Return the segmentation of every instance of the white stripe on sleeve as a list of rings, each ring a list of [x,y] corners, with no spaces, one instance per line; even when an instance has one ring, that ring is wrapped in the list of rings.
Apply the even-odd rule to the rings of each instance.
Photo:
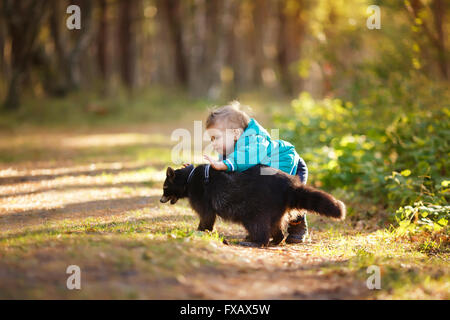
[[[225,161],[230,164],[230,165],[232,169],[232,171],[235,171],[235,169],[232,163],[230,163],[232,162],[228,160],[230,159],[226,159]]]

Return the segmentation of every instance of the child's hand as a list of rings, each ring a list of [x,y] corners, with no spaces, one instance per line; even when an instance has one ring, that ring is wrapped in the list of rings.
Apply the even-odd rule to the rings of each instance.
[[[206,155],[204,155],[204,157],[211,165],[214,169],[223,171],[226,170],[227,170],[227,165],[224,163],[220,161],[216,161],[214,160],[210,157]]]

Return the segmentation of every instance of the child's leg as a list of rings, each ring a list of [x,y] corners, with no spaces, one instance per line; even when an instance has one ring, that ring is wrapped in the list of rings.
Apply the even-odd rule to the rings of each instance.
[[[295,218],[289,222],[287,231],[288,235],[285,242],[288,243],[301,243],[305,241],[308,234],[308,227],[307,223],[306,214],[305,212],[299,212],[296,218]]]
[[[287,231],[289,236],[286,239],[286,243],[300,243],[304,242],[308,234],[308,229],[306,215],[306,211],[301,210],[289,223]],[[308,170],[306,164],[301,157],[298,164],[297,174],[303,184],[306,184],[308,176]]]

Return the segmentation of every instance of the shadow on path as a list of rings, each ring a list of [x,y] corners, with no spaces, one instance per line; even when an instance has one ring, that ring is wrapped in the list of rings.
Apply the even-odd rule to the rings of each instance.
[[[52,180],[60,177],[64,177],[68,176],[72,177],[83,176],[95,176],[105,174],[117,174],[123,172],[129,172],[136,171],[152,167],[157,169],[161,169],[165,166],[161,164],[157,166],[154,164],[143,164],[145,165],[134,166],[125,168],[109,169],[84,170],[82,171],[74,171],[55,174],[29,175],[8,177],[0,177],[0,185],[6,185],[18,183],[31,182],[46,180]]]
[[[140,209],[147,207],[151,204],[155,204],[160,198],[160,196],[154,196],[142,197],[136,197],[91,201],[68,204],[60,208],[44,209],[38,209],[23,211],[15,211],[0,215],[0,230],[7,230],[17,223],[22,227],[37,223],[42,223],[48,220],[57,220],[67,218],[78,218],[102,215],[112,215],[121,213],[125,211]]]
[[[133,219],[136,224],[142,224],[145,228],[145,232],[151,233],[156,231],[165,233],[169,233],[179,228],[176,226],[161,229],[161,226],[156,226],[152,228],[153,224],[164,222],[191,222],[197,219],[194,215],[186,215],[174,214],[172,215],[163,215],[151,218],[149,217]],[[34,235],[42,235],[46,234],[50,235],[59,234],[69,234],[80,231],[76,230],[79,225],[75,224],[62,231],[60,227],[55,227],[49,228],[43,227],[30,231],[22,231],[17,233],[9,234],[0,238],[0,241]],[[126,226],[130,221],[121,221],[115,222],[100,223],[89,225],[94,229],[98,228],[101,229],[119,228],[122,226]],[[104,232],[98,232],[101,234],[122,233],[122,230],[107,230]],[[96,232],[89,231],[90,235],[91,234]],[[80,233],[89,233],[87,232],[81,231]]]
[[[100,189],[117,188],[128,187],[132,188],[145,187],[151,187],[157,183],[156,181],[150,180],[143,182],[133,182],[111,183],[105,184],[79,185],[75,184],[71,185],[66,185],[57,187],[43,188],[39,188],[35,190],[31,191],[10,193],[11,194],[0,194],[0,199],[4,198],[13,197],[24,196],[54,191],[60,191],[82,189]]]

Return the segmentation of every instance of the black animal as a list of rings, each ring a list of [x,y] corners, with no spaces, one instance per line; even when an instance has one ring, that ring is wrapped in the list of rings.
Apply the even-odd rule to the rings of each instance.
[[[212,230],[216,219],[217,215],[224,219],[243,224],[248,233],[247,239],[257,246],[267,246],[271,237],[274,245],[279,244],[284,238],[283,231],[287,217],[287,212],[291,209],[304,209],[325,216],[341,220],[345,218],[346,210],[344,203],[325,192],[302,184],[298,176],[292,176],[273,168],[261,165],[256,165],[243,172],[227,172],[214,170],[208,165],[200,165],[196,167],[192,165],[174,171],[171,167],[167,167],[166,176],[163,188],[163,195],[160,200],[163,204],[168,201],[172,204],[176,203],[178,199],[188,197],[191,206],[200,216],[199,231]],[[261,175],[263,167],[265,172]]]

